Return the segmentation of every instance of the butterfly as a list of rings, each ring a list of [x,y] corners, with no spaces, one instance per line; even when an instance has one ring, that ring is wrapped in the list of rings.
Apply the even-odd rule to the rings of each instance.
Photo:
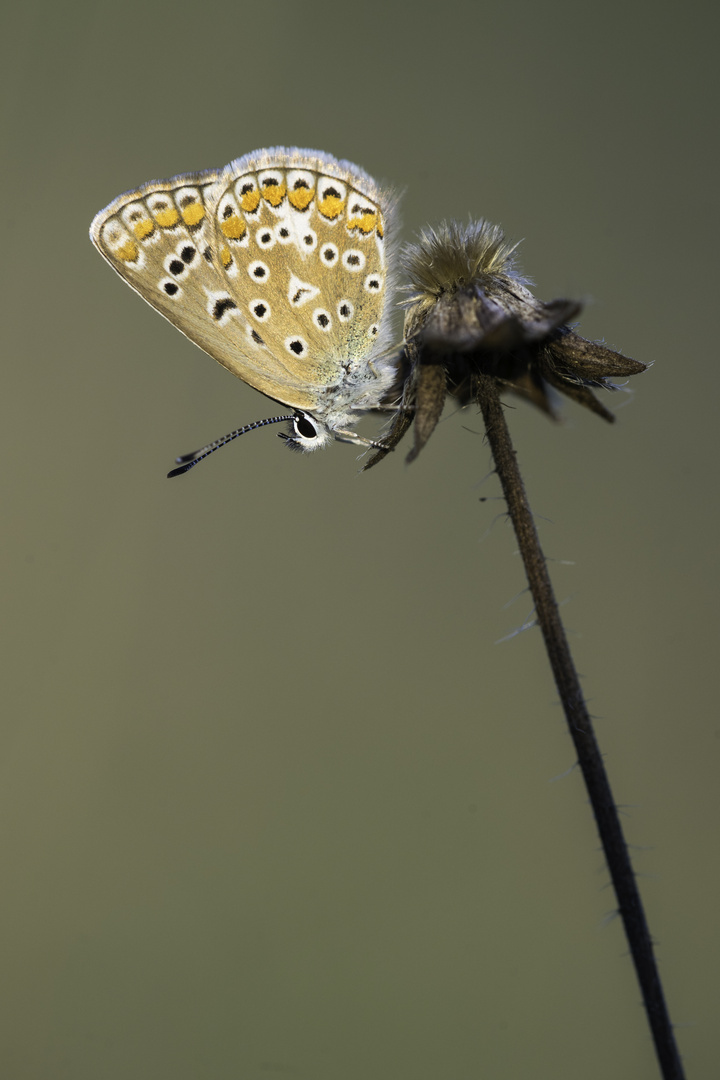
[[[245,382],[292,412],[253,423],[179,460],[182,472],[238,434],[269,423],[290,420],[287,446],[311,451],[335,439],[377,447],[352,429],[363,412],[391,407],[398,394],[398,360],[388,348],[391,340],[392,246],[396,199],[358,166],[320,151],[278,147],[248,153],[221,169],[181,175],[147,183],[116,198],[92,220],[90,239],[117,273],[150,304],[197,345]],[[390,232],[390,254],[385,233]]]

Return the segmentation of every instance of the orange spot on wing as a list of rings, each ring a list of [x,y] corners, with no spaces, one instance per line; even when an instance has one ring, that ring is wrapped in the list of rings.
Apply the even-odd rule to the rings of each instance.
[[[303,187],[298,187],[288,193],[288,199],[292,207],[298,210],[302,211],[306,210],[315,197],[315,189]]]
[[[136,238],[141,241],[145,239],[155,231],[155,225],[153,221],[147,218],[137,221],[131,227]]]
[[[318,208],[321,214],[332,221],[341,215],[345,207],[345,200],[331,195],[327,195],[318,203]]]
[[[262,192],[264,198],[272,207],[278,207],[284,198],[287,192],[285,183],[279,184],[264,184]]]
[[[126,262],[133,262],[138,258],[139,252],[139,248],[136,242],[129,238],[121,245],[113,250],[114,257]]]
[[[191,203],[184,207],[181,212],[185,224],[191,227],[200,223],[205,216],[205,209],[203,205],[199,203]]]
[[[221,231],[227,238],[237,240],[242,239],[247,230],[247,225],[241,218],[234,214],[220,222]]]
[[[179,220],[179,215],[176,207],[168,207],[154,212],[155,219],[162,228],[170,228],[175,226]]]
[[[246,212],[251,213],[255,212],[260,202],[260,192],[256,189],[250,189],[240,195],[239,200],[241,208]]]
[[[370,211],[366,211],[359,215],[355,216],[349,219],[346,227],[350,230],[358,229],[364,235],[368,235],[375,229],[377,221],[377,214]]]

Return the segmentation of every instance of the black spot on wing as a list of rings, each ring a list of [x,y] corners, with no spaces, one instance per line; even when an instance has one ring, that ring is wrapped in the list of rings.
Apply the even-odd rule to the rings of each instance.
[[[213,318],[217,321],[221,320],[226,313],[230,310],[237,308],[237,304],[229,297],[226,297],[216,300],[212,312]]]

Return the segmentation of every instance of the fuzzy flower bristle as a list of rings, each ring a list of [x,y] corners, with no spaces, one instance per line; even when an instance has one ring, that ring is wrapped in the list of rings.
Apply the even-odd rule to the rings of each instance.
[[[433,305],[440,295],[482,279],[486,275],[500,275],[526,283],[516,269],[515,252],[519,244],[507,241],[501,227],[481,219],[464,225],[454,221],[441,223],[437,228],[428,228],[422,231],[417,244],[407,244],[402,253],[401,261],[408,280],[407,288],[410,294],[403,306],[416,307],[419,313]]]

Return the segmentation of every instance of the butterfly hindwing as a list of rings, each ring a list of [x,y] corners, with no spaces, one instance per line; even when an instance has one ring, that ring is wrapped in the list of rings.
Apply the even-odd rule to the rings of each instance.
[[[348,359],[372,351],[380,331],[385,298],[386,271],[380,207],[367,196],[322,169],[317,161],[283,159],[276,165],[269,153],[258,159],[240,159],[226,168],[215,209],[216,248],[228,287],[252,326],[251,337],[264,351],[264,355],[247,359],[269,367],[313,389],[333,385],[342,379]]]

